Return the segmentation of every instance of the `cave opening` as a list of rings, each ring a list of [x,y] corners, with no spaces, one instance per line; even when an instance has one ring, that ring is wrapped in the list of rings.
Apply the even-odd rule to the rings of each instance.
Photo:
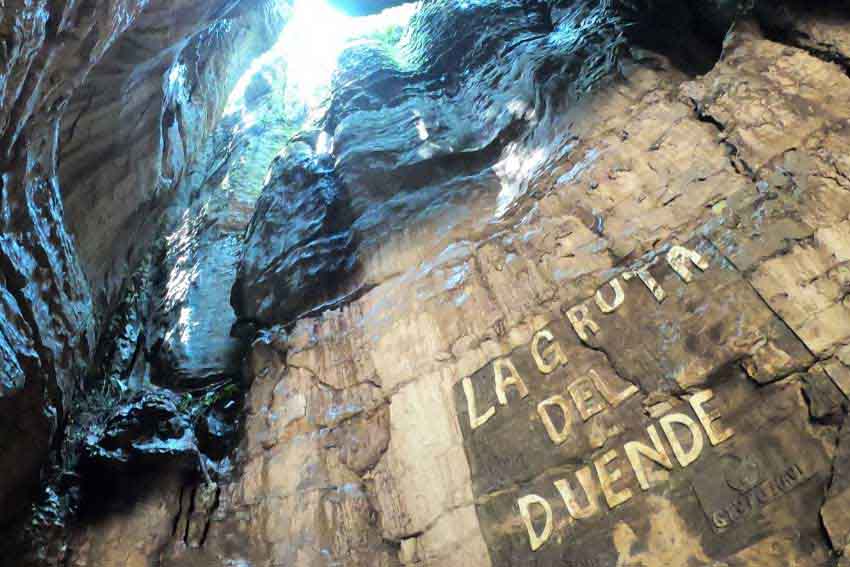
[[[271,83],[273,72],[284,79],[275,87],[283,104],[311,119],[320,118],[340,56],[346,48],[362,43],[374,42],[396,53],[404,43],[406,30],[420,2],[410,2],[369,15],[351,15],[332,0],[295,0],[289,9],[288,21],[270,49],[255,59],[239,80],[230,95],[225,113],[230,114],[245,107],[246,99],[250,100],[252,84],[257,85],[261,76]]]

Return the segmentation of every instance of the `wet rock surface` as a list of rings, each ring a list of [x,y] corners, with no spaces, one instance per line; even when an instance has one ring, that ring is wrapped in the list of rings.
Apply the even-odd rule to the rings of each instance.
[[[247,229],[245,253],[241,259],[238,279],[232,293],[232,304],[242,319],[263,326],[280,321],[290,321],[322,301],[315,293],[324,293],[327,299],[332,299],[341,281],[354,269],[356,261],[353,253],[355,246],[347,195],[342,185],[334,173],[332,163],[328,156],[317,156],[306,142],[297,141],[290,144],[284,153],[275,160],[262,195],[257,204],[258,213]]]
[[[193,144],[167,146],[196,157],[176,186],[144,183],[146,190],[173,192],[145,261],[135,264],[97,341],[85,345],[95,363],[62,449],[72,467],[53,476],[44,500],[72,502],[79,514],[38,520],[55,527],[33,565],[118,566],[428,565],[725,566],[841,566],[850,540],[847,412],[850,407],[850,161],[849,13],[841,3],[630,2],[430,1],[421,4],[401,50],[364,42],[343,54],[323,120],[294,139],[272,101],[281,76],[257,80],[247,89],[245,114],[223,118],[211,136],[176,127]],[[71,348],[63,335],[48,343],[31,340],[34,317],[20,307],[26,293],[48,293],[3,268],[13,287],[6,305],[7,390],[26,389],[50,347]],[[93,253],[101,267],[80,260],[69,243],[79,274],[101,278],[122,255]],[[85,309],[75,325],[94,330],[99,298],[82,294]],[[97,169],[90,193],[103,200],[103,177]],[[125,251],[139,243],[89,241]],[[201,77],[208,105],[218,91]],[[384,4],[360,2],[359,9],[370,13]]]
[[[204,166],[173,204],[155,246],[125,292],[111,328],[125,330],[125,334],[103,341],[100,373],[87,387],[95,392],[83,399],[75,422],[66,433],[65,449],[78,481],[64,492],[70,503],[66,523],[95,531],[93,537],[63,529],[46,547],[55,554],[49,560],[84,564],[103,553],[110,557],[119,552],[112,543],[75,539],[79,537],[98,539],[98,522],[110,523],[112,516],[125,514],[139,502],[169,508],[169,514],[184,514],[170,536],[164,528],[146,536],[164,547],[177,533],[179,546],[199,547],[205,539],[209,517],[218,505],[218,479],[229,473],[231,452],[240,426],[244,383],[240,365],[244,349],[242,341],[230,335],[236,318],[228,304],[245,230],[269,164],[304,117],[283,112],[271,90],[261,89],[246,101],[246,107],[225,116],[203,150]],[[140,482],[138,488],[122,479],[148,475],[156,480]],[[142,561],[155,548],[134,552]],[[109,494],[110,502],[99,502],[100,492]],[[179,553],[156,547],[155,553]],[[164,487],[179,494],[158,493]],[[56,539],[64,544],[58,551]]]
[[[64,528],[79,506],[82,466],[96,478],[109,477],[110,466],[127,460],[119,474],[133,474],[138,462],[147,467],[147,456],[163,462],[182,454],[181,473],[204,468],[197,448],[220,463],[239,422],[226,398],[238,400],[239,346],[228,334],[233,316],[227,305],[241,239],[268,164],[292,128],[279,114],[252,130],[273,149],[239,135],[240,119],[223,126],[217,140],[208,140],[231,88],[244,66],[274,39],[283,22],[282,7],[263,2],[177,3],[99,3],[27,3],[2,6],[0,31],[4,47],[0,133],[5,142],[1,164],[4,214],[2,272],[4,311],[2,326],[3,372],[0,460],[9,471],[0,482],[1,523],[5,530],[2,564],[46,565],[64,561]],[[166,242],[184,217],[204,217],[194,236],[219,256],[200,259]],[[229,159],[249,161],[228,191],[214,192],[220,185],[210,173],[227,167]],[[209,317],[179,318],[190,302],[224,306],[201,311]],[[174,328],[185,339],[182,344],[159,340]],[[193,293],[177,294],[173,280],[192,283]],[[152,381],[166,384],[182,396],[154,388]]]
[[[194,159],[195,145],[213,125],[237,72],[256,51],[244,37],[265,45],[280,25],[280,17],[263,2],[169,2],[38,2],[4,2],[0,19],[3,58],[0,64],[0,122],[3,225],[0,257],[3,304],[3,388],[0,394],[0,464],[9,471],[0,482],[0,506],[5,512],[0,522],[5,524],[25,507],[39,486],[40,469],[47,461],[68,416],[125,278],[134,271],[160,224],[159,216]],[[245,43],[241,61],[225,48],[237,42]]]
[[[197,445],[191,424],[178,408],[178,400],[171,396],[154,393],[146,393],[121,406],[115,414],[109,417],[101,431],[91,431],[87,434],[84,458],[100,465],[118,468],[119,473],[122,466],[138,466],[141,459],[179,458],[188,456],[197,457],[198,453]]]

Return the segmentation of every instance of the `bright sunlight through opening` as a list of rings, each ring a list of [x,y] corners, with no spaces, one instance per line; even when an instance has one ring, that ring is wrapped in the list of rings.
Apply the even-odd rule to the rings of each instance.
[[[373,16],[359,17],[349,16],[328,4],[326,0],[294,0],[290,18],[274,46],[267,52],[255,60],[237,84],[228,101],[228,112],[233,112],[239,108],[247,86],[252,76],[265,65],[279,63],[286,65],[287,91],[295,93],[305,102],[310,109],[315,109],[322,101],[325,87],[329,84],[339,56],[346,46],[355,41],[397,26],[406,28],[416,8],[415,2],[392,8]]]

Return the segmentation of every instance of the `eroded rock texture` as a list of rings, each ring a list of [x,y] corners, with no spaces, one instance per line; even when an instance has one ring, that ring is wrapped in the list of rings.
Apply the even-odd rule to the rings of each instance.
[[[3,360],[0,395],[0,465],[6,471],[0,481],[1,524],[14,520],[32,498],[41,478],[40,470],[60,442],[62,429],[95,359],[96,343],[103,340],[110,314],[116,306],[120,288],[133,286],[126,277],[135,270],[163,222],[163,210],[178,194],[242,67],[276,36],[282,22],[280,8],[268,2],[13,1],[0,5],[0,114],[2,218],[0,294],[4,304],[0,337]],[[117,342],[134,342],[132,325],[119,328]],[[116,346],[117,357],[133,356]]]
[[[842,7],[762,6],[736,19],[737,10],[682,8],[678,37],[649,37],[653,13],[610,4],[509,2],[425,3],[415,18],[408,61],[362,47],[348,53],[335,83],[323,147],[334,161],[335,187],[349,198],[355,269],[338,271],[340,249],[318,247],[327,230],[281,256],[249,241],[233,303],[242,318],[289,325],[265,331],[251,349],[254,382],[247,407],[240,476],[222,492],[222,506],[240,510],[260,525],[249,534],[267,547],[258,564],[585,565],[824,565],[847,545],[840,430],[846,405],[848,332],[846,256],[850,199],[846,158],[850,87],[844,60],[848,12]],[[281,225],[319,227],[309,206],[303,215],[254,216],[254,230],[289,238]],[[312,263],[339,278],[306,280],[284,268],[314,243]],[[292,300],[292,292],[321,311],[296,319],[260,309]],[[292,204],[292,184],[271,180],[262,199]],[[250,303],[239,303],[237,291],[253,290]]]
[[[201,544],[206,536],[205,521],[218,499],[217,480],[231,469],[230,452],[240,424],[243,342],[230,334],[236,318],[228,303],[245,231],[270,162],[304,118],[286,113],[261,75],[249,86],[245,109],[225,116],[198,156],[203,164],[185,185],[167,212],[159,236],[128,284],[96,354],[97,373],[86,382],[61,449],[67,471],[51,475],[46,495],[36,508],[33,521],[50,535],[46,538],[27,530],[23,537],[37,537],[36,555],[27,564],[85,564],[89,561],[119,561],[127,555],[131,565],[175,552],[171,545]],[[157,514],[137,519],[155,533],[135,523],[118,538],[136,542],[140,529],[150,546],[143,545],[129,552],[114,541],[76,540],[66,524],[105,529],[100,522],[114,514],[120,516],[138,500],[156,502],[154,494],[164,486],[176,499],[179,509],[198,517],[190,528],[169,530],[160,525]],[[165,507],[166,514],[178,513]]]
[[[256,208],[225,186],[272,156],[271,145],[247,150],[251,130],[234,117],[204,142],[203,159],[172,205],[157,248],[131,279],[113,321],[122,338],[98,349],[101,372],[132,390],[113,411],[84,414],[80,516],[62,536],[61,565],[206,566],[350,565],[811,566],[844,564],[850,536],[847,415],[850,392],[850,76],[850,12],[840,3],[647,2],[423,1],[412,23],[403,57],[375,44],[360,44],[343,55],[323,121],[290,141],[271,166]],[[220,451],[236,423],[242,430],[235,452]],[[244,409],[237,393],[219,394],[224,384],[245,388]],[[258,83],[248,90],[261,98],[272,86]]]

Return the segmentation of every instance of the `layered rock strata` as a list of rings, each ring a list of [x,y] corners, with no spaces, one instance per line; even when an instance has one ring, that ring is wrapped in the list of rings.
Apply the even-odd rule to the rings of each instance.
[[[225,116],[201,152],[203,176],[196,175],[171,205],[155,245],[125,291],[96,354],[97,372],[87,383],[66,431],[62,452],[66,471],[52,477],[32,519],[38,529],[24,531],[23,538],[36,538],[27,565],[84,564],[88,561],[147,561],[150,555],[171,553],[171,531],[143,535],[151,543],[127,554],[123,546],[104,542],[77,544],[71,527],[90,525],[101,531],[100,519],[125,513],[125,508],[163,487],[191,501],[183,504],[198,518],[175,543],[203,542],[207,517],[217,500],[217,481],[231,469],[230,453],[240,422],[243,390],[241,364],[245,343],[230,333],[236,317],[227,304],[242,244],[242,235],[252,213],[266,170],[277,152],[300,125],[304,115],[286,113],[261,74],[249,86],[245,108]],[[139,525],[133,524],[133,532],[120,536],[135,545]],[[155,518],[138,518],[144,525],[157,526]]]
[[[413,21],[413,55],[406,66],[378,53],[349,54],[354,67],[342,69],[325,125],[338,188],[348,193],[356,267],[340,271],[340,249],[313,248],[312,262],[325,267],[334,287],[277,269],[328,236],[326,231],[279,258],[249,238],[240,289],[273,289],[250,274],[279,274],[283,296],[266,290],[236,308],[241,317],[292,327],[268,331],[253,345],[250,361],[255,377],[247,410],[241,476],[223,491],[222,503],[257,522],[250,535],[268,550],[251,564],[323,565],[332,562],[427,565],[823,565],[835,560],[847,544],[840,434],[846,409],[850,320],[845,292],[850,202],[846,158],[850,84],[843,62],[847,13],[843,8],[762,7],[735,22],[717,52],[710,48],[716,19],[674,42],[642,42],[643,27],[630,36],[618,12],[579,2],[555,6],[502,2],[449,7],[427,2]],[[300,297],[324,311],[295,318],[262,310],[291,301],[295,281]],[[287,203],[299,186],[283,178],[267,187],[262,198]],[[700,48],[717,62],[684,65],[676,44]],[[299,218],[254,218],[283,239],[282,219],[297,228]]]
[[[6,472],[0,482],[1,524],[15,520],[37,493],[42,467],[54,456],[69,414],[76,412],[74,401],[94,364],[96,345],[103,337],[121,291],[133,287],[128,277],[137,267],[163,222],[163,212],[181,190],[240,70],[275,37],[283,21],[279,6],[264,2],[76,2],[16,1],[0,6],[0,102],[0,186],[2,190],[3,226],[0,241],[0,286],[4,304],[0,337],[4,363],[0,372],[0,464]]]

